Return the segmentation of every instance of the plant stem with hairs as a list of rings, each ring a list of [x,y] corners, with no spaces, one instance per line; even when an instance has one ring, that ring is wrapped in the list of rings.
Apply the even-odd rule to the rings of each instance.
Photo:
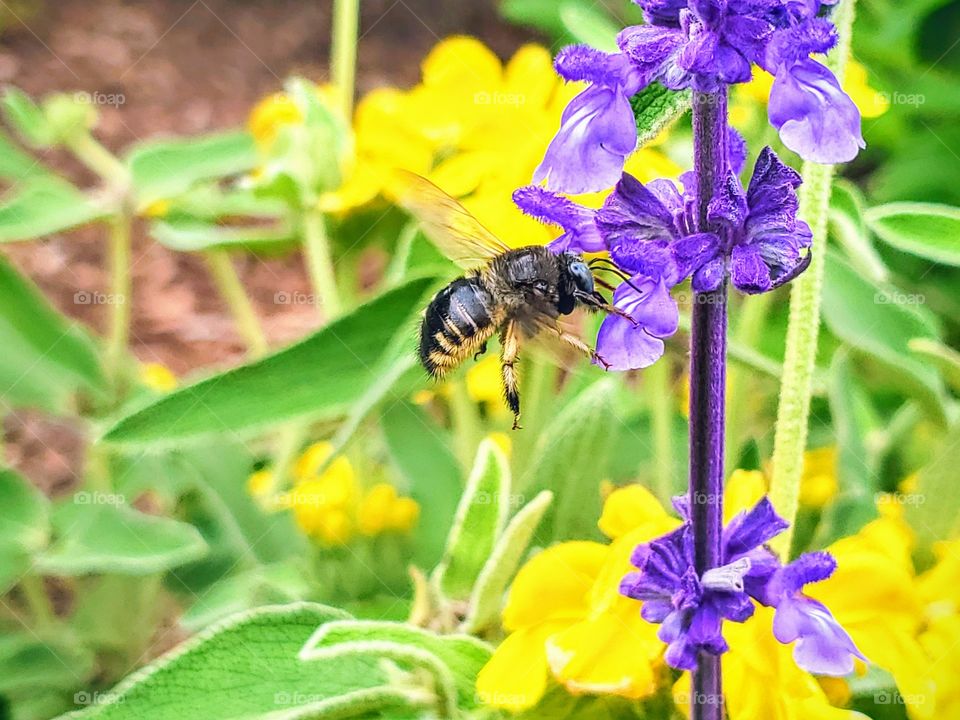
[[[695,294],[691,322],[689,436],[690,451],[689,492],[694,549],[694,565],[698,576],[722,563],[721,548],[723,477],[724,467],[724,421],[727,313],[727,284],[725,279],[716,291]],[[725,88],[715,93],[693,93],[693,110],[695,194],[695,218],[698,231],[716,230],[708,221],[708,205],[726,172],[727,99]],[[692,678],[691,719],[696,720],[720,720],[723,716],[720,656],[701,651]]]
[[[324,321],[329,322],[339,316],[342,310],[335,274],[331,249],[324,216],[317,208],[306,208],[303,218],[305,248],[308,270],[314,292],[321,307]]]
[[[332,45],[331,50],[331,77],[340,97],[341,107],[346,118],[351,118],[354,91],[357,48],[357,36],[359,16],[359,0],[334,0]]]
[[[770,497],[777,511],[789,524],[789,528],[770,544],[784,557],[789,554],[795,517],[798,509],[800,484],[807,434],[820,320],[821,295],[827,246],[826,235],[834,166],[805,162],[802,168],[804,182],[799,191],[800,213],[813,232],[812,259],[807,271],[792,283],[783,375],[776,424]],[[839,41],[827,60],[827,65],[838,78],[842,78],[849,56],[856,0],[842,0],[834,15]]]
[[[223,250],[213,250],[205,254],[205,259],[212,278],[221,296],[226,303],[232,315],[238,331],[246,344],[249,354],[253,357],[259,357],[267,352],[268,346],[263,330],[252,304],[246,293],[227,252]]]

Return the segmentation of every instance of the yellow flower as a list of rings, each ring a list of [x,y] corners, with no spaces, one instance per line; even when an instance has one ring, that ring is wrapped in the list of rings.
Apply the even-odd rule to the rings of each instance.
[[[917,639],[921,620],[921,596],[914,581],[914,571],[911,558],[912,535],[903,523],[896,519],[881,518],[866,525],[854,535],[840,539],[827,548],[837,561],[837,571],[828,579],[810,586],[804,592],[825,604],[871,663],[891,673],[913,718],[929,718],[933,711],[933,686],[929,671],[929,664]]]
[[[368,536],[374,536],[382,532],[388,525],[392,506],[396,503],[398,495],[393,485],[386,483],[378,483],[368,490],[361,502],[358,513],[358,526],[361,533]]]
[[[387,521],[387,528],[401,532],[408,532],[415,526],[419,518],[420,512],[420,506],[416,501],[408,497],[399,497],[390,506]]]
[[[499,358],[493,354],[484,358],[469,368],[466,374],[466,381],[467,391],[471,399],[477,402],[484,402],[496,407],[502,407],[502,393],[501,366]]]
[[[801,478],[799,500],[802,505],[813,508],[822,508],[838,494],[838,484],[836,467],[837,457],[837,450],[835,446],[830,446],[808,451],[804,454],[803,472]]]
[[[165,366],[159,363],[145,363],[140,366],[140,378],[144,385],[156,392],[161,393],[166,393],[176,389],[178,382],[176,376]]]
[[[294,466],[293,474],[296,479],[301,481],[313,478],[328,459],[334,450],[331,443],[323,441],[310,445],[300,456]],[[336,476],[342,478],[349,478],[349,484],[353,482],[354,475],[352,466],[347,458],[341,455],[335,458],[325,470],[324,477]]]
[[[842,86],[857,106],[864,118],[873,118],[881,116],[888,111],[890,103],[888,97],[870,86],[867,68],[852,59],[847,65]]]
[[[544,693],[550,675],[572,693],[608,693],[630,698],[642,698],[655,691],[655,672],[664,646],[656,637],[657,627],[640,619],[637,603],[618,594],[619,579],[630,569],[629,558],[635,546],[674,528],[679,522],[668,515],[651,493],[637,484],[610,493],[599,526],[615,541],[609,545],[593,542],[565,542],[542,551],[523,567],[513,583],[503,615],[503,625],[511,634],[498,648],[477,679],[478,694],[487,704],[515,711],[533,706]]]
[[[333,546],[346,545],[353,536],[353,522],[347,512],[341,509],[331,509],[322,514],[314,532],[324,544]]]
[[[276,478],[273,472],[268,469],[262,469],[252,473],[248,478],[247,483],[247,489],[250,495],[257,499],[262,499],[266,498],[273,493],[276,487]]]
[[[302,122],[304,117],[301,111],[288,95],[284,93],[274,93],[260,100],[251,112],[248,121],[248,129],[258,144],[265,146],[271,144],[276,137],[281,127]]]

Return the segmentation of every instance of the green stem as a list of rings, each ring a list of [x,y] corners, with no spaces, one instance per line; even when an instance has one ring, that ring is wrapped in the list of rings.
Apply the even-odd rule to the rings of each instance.
[[[359,11],[359,0],[334,0],[333,17],[333,30],[331,52],[331,73],[334,84],[340,95],[341,107],[346,118],[351,118],[354,92],[357,50]]]
[[[322,309],[323,318],[327,323],[339,316],[342,309],[337,287],[332,255],[324,217],[318,209],[314,207],[305,210],[303,220],[305,248],[308,270],[315,295]]]
[[[753,374],[744,372],[744,368],[733,362],[728,368],[727,383],[727,419],[726,432],[727,462],[726,475],[730,474],[739,458],[744,429],[741,425],[741,419],[752,396]],[[732,338],[733,343],[746,348],[755,349],[763,333],[773,297],[772,292],[758,295],[746,296],[741,303],[737,326]]]
[[[460,379],[449,383],[451,419],[454,433],[454,442],[457,457],[462,467],[468,470],[471,466],[482,434],[481,421],[477,405],[469,395],[465,379]]]
[[[115,393],[119,396],[122,390],[123,365],[129,338],[131,307],[131,279],[130,275],[131,253],[131,217],[123,211],[110,219],[109,265],[110,269],[110,293],[108,297],[110,314],[105,361],[107,375],[113,383]]]
[[[223,250],[213,250],[205,253],[204,257],[213,280],[232,315],[238,331],[245,343],[251,356],[260,357],[268,351],[268,345],[263,330],[252,304],[238,276],[228,253]]]
[[[793,526],[797,511],[804,453],[806,446],[811,395],[820,321],[821,293],[826,253],[826,234],[834,166],[804,162],[802,170],[804,182],[799,191],[801,213],[813,232],[812,261],[807,271],[792,283],[784,365],[775,434],[770,497],[778,513],[791,525],[771,542],[772,547],[786,558],[791,547]],[[842,78],[849,56],[856,0],[842,0],[834,15],[839,41],[827,60],[827,64],[837,78]]]
[[[661,359],[647,369],[644,377],[649,401],[651,417],[651,429],[654,451],[654,471],[653,488],[658,498],[664,503],[668,503],[675,490],[674,473],[675,468],[672,438],[674,406],[672,367],[669,355],[664,355]]]
[[[71,152],[87,167],[107,182],[125,189],[129,181],[129,173],[125,165],[115,156],[101,144],[87,131],[79,133],[67,140],[66,145]]]

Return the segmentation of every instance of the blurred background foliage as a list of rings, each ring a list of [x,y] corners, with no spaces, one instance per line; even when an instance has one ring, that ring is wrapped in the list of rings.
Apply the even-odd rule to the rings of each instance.
[[[0,716],[28,720],[79,707],[99,713],[96,696],[177,643],[235,613],[293,600],[331,603],[362,619],[401,620],[443,632],[459,629],[499,643],[503,592],[524,559],[556,542],[605,539],[596,521],[615,488],[641,482],[662,505],[686,484],[686,332],[670,340],[664,361],[644,373],[608,376],[594,366],[523,356],[524,431],[513,433],[501,402],[496,350],[439,386],[427,381],[413,357],[417,317],[432,292],[458,274],[392,202],[388,171],[399,166],[431,177],[512,246],[547,242],[554,232],[516,211],[509,193],[528,182],[576,86],[564,86],[551,71],[551,52],[571,41],[609,48],[618,28],[641,20],[635,5],[613,0],[504,0],[498,4],[363,4],[357,106],[347,108],[308,49],[330,26],[329,10],[300,3],[172,3],[162,24],[137,5],[4,3],[0,75],[17,86],[4,91],[0,210],[0,368],[6,468],[0,475],[0,670]],[[821,338],[795,551],[850,539],[867,546],[877,519],[906,523],[916,539],[896,549],[908,557],[911,611],[896,616],[912,649],[939,641],[922,613],[946,599],[924,570],[952,577],[937,551],[956,534],[960,495],[955,479],[960,372],[959,211],[960,3],[860,0],[847,88],[863,111],[867,148],[834,185]],[[788,291],[735,300],[732,324],[728,469],[768,472],[787,319]],[[676,176],[690,164],[689,120],[683,118],[632,156],[626,169],[644,180]],[[904,689],[900,664],[882,667],[829,696],[879,717],[923,716],[926,699],[876,708],[876,693]],[[736,91],[731,116],[754,150],[777,140],[766,124],[764,79]],[[278,668],[303,681],[282,651],[299,649],[328,611],[307,608],[276,615],[291,633],[275,648]],[[599,712],[600,700],[574,698],[554,686],[530,717]],[[645,703],[603,699],[609,717],[666,717],[678,711],[663,693]],[[490,648],[451,647],[404,634],[474,677]],[[254,89],[233,72],[216,36],[235,27]],[[198,100],[178,104],[174,70],[198,82],[194,94],[222,98],[223,116]],[[109,70],[84,88],[72,66],[100,58]],[[239,638],[275,621],[269,612],[235,628]],[[478,713],[476,697],[458,687],[458,708]],[[226,634],[203,651],[227,654],[235,642]],[[87,37],[78,30],[88,9],[99,29]],[[350,654],[357,676],[381,671]],[[583,336],[595,336],[595,318],[580,318]],[[37,77],[60,66],[57,82]],[[577,199],[596,207],[601,194]]]

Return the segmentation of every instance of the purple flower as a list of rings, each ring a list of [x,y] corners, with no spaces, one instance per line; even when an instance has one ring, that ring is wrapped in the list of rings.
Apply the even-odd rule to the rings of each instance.
[[[770,148],[764,148],[757,160],[747,192],[732,172],[710,203],[708,219],[722,231],[694,233],[691,214],[692,196],[686,189],[683,195],[670,181],[658,180],[646,186],[626,173],[596,215],[596,223],[616,263],[626,271],[663,279],[670,288],[692,275],[693,290],[706,293],[719,287],[728,271],[735,287],[746,293],[766,292],[780,286],[802,272],[810,260],[802,251],[811,245],[811,232],[806,223],[797,219],[798,204],[796,189],[801,182],[800,175],[780,161]]]
[[[775,572],[764,592],[764,603],[776,607],[772,632],[780,643],[796,642],[794,649],[794,659],[799,666],[811,673],[838,676],[849,674],[854,669],[854,657],[866,660],[847,633],[836,621],[824,604],[801,593],[803,586],[828,578],[836,568],[836,560],[826,552],[816,552],[803,555]]]
[[[649,622],[662,625],[657,636],[669,645],[664,658],[674,669],[695,670],[698,652],[721,654],[729,649],[722,635],[722,620],[743,622],[754,614],[754,601],[775,607],[774,636],[781,642],[798,642],[793,653],[798,665],[811,672],[826,674],[845,674],[853,670],[853,657],[864,657],[825,606],[799,592],[805,584],[829,577],[836,563],[828,553],[811,553],[784,567],[764,544],[788,527],[786,522],[778,516],[765,496],[752,509],[739,513],[723,530],[721,540],[721,565],[698,575],[694,567],[693,536],[688,497],[675,498],[675,505],[686,521],[679,529],[636,548],[630,560],[639,570],[622,578],[620,593],[643,602],[640,615]]]
[[[629,282],[621,283],[614,292],[613,305],[626,313],[632,320],[616,315],[608,315],[601,325],[597,340],[597,352],[604,360],[606,369],[622,371],[648,367],[661,357],[664,351],[663,338],[670,336],[677,331],[679,316],[677,305],[669,293],[669,288],[663,279],[653,279],[637,273]]]
[[[606,246],[594,221],[595,211],[577,204],[568,199],[545,190],[537,186],[527,186],[517,189],[513,194],[513,201],[523,212],[543,222],[559,225],[564,229],[563,233],[548,245],[553,252],[597,253],[606,250]]]
[[[648,82],[623,54],[607,54],[585,46],[570,46],[562,50],[556,58],[555,66],[558,73],[567,80],[587,81],[592,84],[572,100],[562,113],[560,129],[548,147],[543,160],[534,172],[534,182],[546,181],[547,189],[573,193],[596,191],[611,187],[619,179],[625,159],[635,149],[637,141],[636,121],[629,101],[630,97]]]

